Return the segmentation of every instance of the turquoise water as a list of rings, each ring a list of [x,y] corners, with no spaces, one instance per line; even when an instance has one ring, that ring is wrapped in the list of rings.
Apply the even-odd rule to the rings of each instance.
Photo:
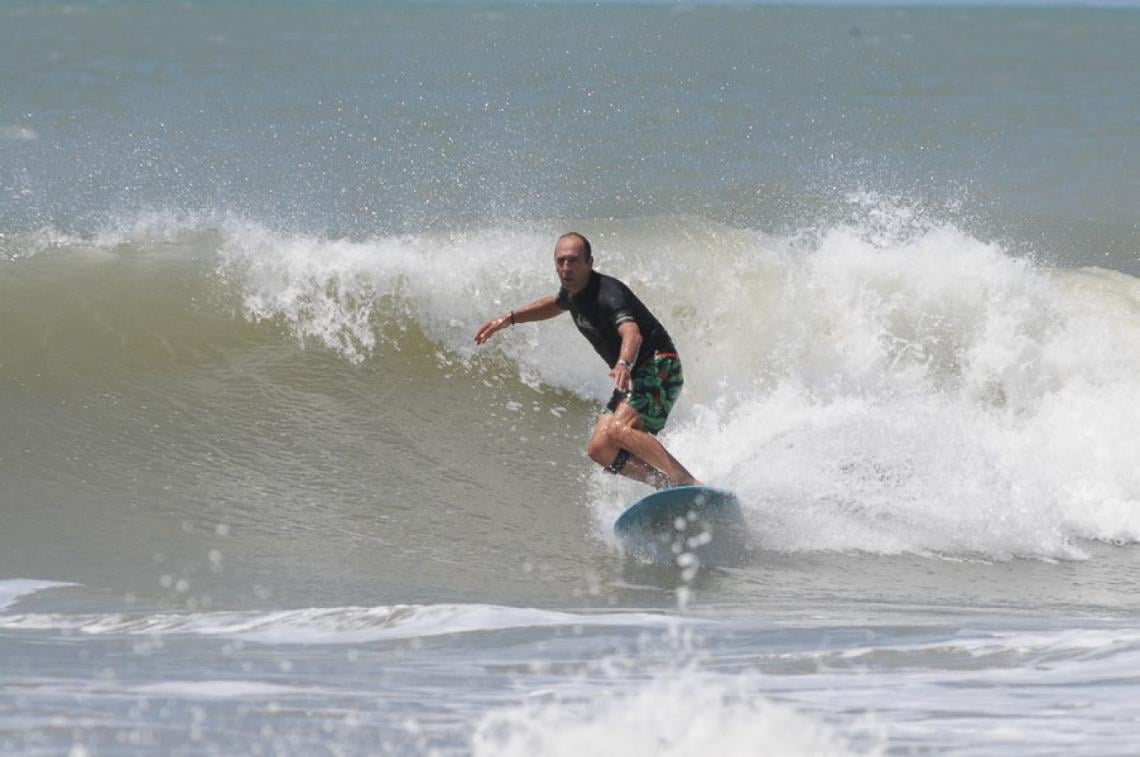
[[[1140,290],[1138,14],[1134,8],[784,7],[753,5],[434,3],[4,3],[0,21],[0,753],[709,754],[1124,754],[1134,750],[1140,519]],[[592,237],[600,269],[627,281],[670,330],[685,361],[686,389],[662,439],[701,479],[736,491],[751,529],[747,560],[729,567],[647,565],[620,552],[611,524],[645,489],[596,471],[583,448],[608,387],[605,368],[567,321],[516,327],[479,349],[471,338],[484,320],[554,291],[553,239],[571,227]]]

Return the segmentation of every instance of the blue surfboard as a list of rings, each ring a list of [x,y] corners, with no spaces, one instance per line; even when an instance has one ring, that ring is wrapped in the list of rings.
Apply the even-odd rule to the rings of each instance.
[[[703,564],[724,564],[740,561],[747,546],[747,532],[740,504],[735,494],[726,490],[703,486],[683,486],[656,491],[634,503],[614,523],[615,534],[627,551],[657,563],[676,564],[681,555],[693,555]]]

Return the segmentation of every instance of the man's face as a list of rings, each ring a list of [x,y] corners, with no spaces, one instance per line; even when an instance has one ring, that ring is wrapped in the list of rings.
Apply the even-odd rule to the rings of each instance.
[[[590,273],[592,269],[592,260],[587,260],[582,242],[576,237],[569,237],[559,241],[556,246],[555,253],[555,260],[556,272],[563,286],[572,294],[577,294],[588,284]]]

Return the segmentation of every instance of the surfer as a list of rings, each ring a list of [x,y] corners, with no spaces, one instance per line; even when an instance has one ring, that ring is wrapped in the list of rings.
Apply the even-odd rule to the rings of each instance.
[[[547,320],[568,311],[580,331],[609,366],[615,390],[587,445],[587,454],[609,473],[625,475],[658,488],[701,483],[656,440],[683,386],[682,365],[667,331],[623,282],[593,270],[592,248],[585,236],[572,231],[559,237],[555,249],[555,269],[561,283],[559,292],[484,323],[475,336],[476,344],[484,344],[497,332],[514,324]]]

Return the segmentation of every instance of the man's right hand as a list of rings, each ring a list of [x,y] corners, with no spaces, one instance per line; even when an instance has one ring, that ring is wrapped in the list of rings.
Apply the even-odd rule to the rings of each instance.
[[[556,296],[547,296],[500,317],[489,320],[480,327],[475,336],[475,342],[480,345],[485,343],[497,332],[515,323],[541,321],[555,317],[564,311],[558,306]]]
[[[485,343],[497,332],[510,323],[510,315],[492,319],[483,324],[477,332],[475,336],[475,342],[480,345]]]

